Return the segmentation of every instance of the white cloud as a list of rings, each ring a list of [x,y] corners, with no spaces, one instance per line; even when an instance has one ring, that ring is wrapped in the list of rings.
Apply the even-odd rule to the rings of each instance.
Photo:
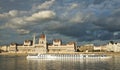
[[[20,34],[27,34],[31,32],[29,30],[21,29],[17,29],[17,32]]]
[[[55,12],[48,10],[46,11],[41,11],[37,13],[32,14],[32,16],[26,18],[25,20],[31,22],[39,21],[47,19],[51,19],[55,17],[56,16]]]
[[[77,3],[73,3],[72,5],[71,3],[70,9],[73,9],[78,7],[78,4]]]
[[[17,10],[11,10],[10,12],[9,10],[9,15],[15,17],[13,16],[17,16],[18,12]]]
[[[18,28],[17,29],[27,26],[37,24],[44,21],[52,19],[56,16],[56,13],[52,11],[48,10],[44,11],[40,11],[31,15],[32,16],[28,16],[16,17],[10,19],[4,24],[6,25],[0,26],[0,28],[4,29],[2,28],[16,28],[14,29]],[[13,14],[16,12],[12,11],[8,13],[11,15],[15,15]]]
[[[77,11],[74,10],[79,9],[81,8],[79,7],[78,3],[71,3],[69,4],[68,5],[64,7],[60,7],[62,8],[62,11],[64,11],[61,15],[62,18],[66,18],[70,16],[71,15],[71,12],[73,12],[72,14],[76,14],[75,13]],[[75,11],[74,13],[73,11]]]
[[[83,22],[84,20],[83,21],[84,16],[82,14],[78,13],[70,19],[70,22],[75,23]]]
[[[77,12],[76,13],[76,14],[69,18],[69,22],[74,23],[83,23],[89,21],[91,18],[91,16],[93,20],[95,20],[97,19],[95,18],[93,13],[89,12],[90,13]],[[93,18],[94,18],[95,19],[93,19]]]
[[[55,1],[56,0],[49,0],[51,1],[46,1],[40,5],[38,5],[38,9],[49,9],[50,5],[51,7]]]
[[[0,19],[8,20],[9,19],[15,18],[19,16],[22,16],[28,13],[27,11],[21,11],[15,10],[11,10],[8,12],[0,14]]]
[[[25,18],[16,18],[18,17],[11,19],[7,22],[5,24],[3,27],[4,28],[9,28],[7,27],[12,28],[19,28],[25,25],[26,25],[27,22],[23,19]]]
[[[17,11],[13,10],[12,10],[7,13],[0,14],[0,19],[6,19],[14,17],[17,15]]]

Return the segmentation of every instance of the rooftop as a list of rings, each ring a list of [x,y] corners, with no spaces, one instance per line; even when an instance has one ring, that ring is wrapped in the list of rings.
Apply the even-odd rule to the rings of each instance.
[[[45,34],[41,34],[40,37],[41,38],[45,38]]]

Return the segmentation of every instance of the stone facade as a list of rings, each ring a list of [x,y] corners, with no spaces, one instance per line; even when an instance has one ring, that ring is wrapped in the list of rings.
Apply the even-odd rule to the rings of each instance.
[[[20,45],[15,43],[11,43],[9,48],[9,52],[12,53],[12,52],[23,53],[71,53],[75,52],[75,42],[70,42],[66,44],[63,45],[61,40],[57,39],[53,40],[53,43],[52,44],[48,44],[46,39],[46,35],[45,34],[41,34],[39,40],[38,44],[35,43],[35,38],[34,36],[33,41],[29,40],[25,40],[23,45]]]
[[[25,40],[24,42],[24,46],[29,46],[33,45],[33,44],[32,40]]]
[[[69,44],[63,44],[65,45],[61,44],[60,45],[60,41],[56,43],[52,42],[54,43],[50,45],[48,45],[48,52],[51,53],[71,53],[75,52],[75,43],[73,42],[67,43]]]
[[[86,44],[88,45],[84,45],[77,48],[79,50],[77,51],[84,52],[93,52],[94,48],[94,45],[92,44]]]
[[[112,42],[109,43],[106,45],[107,51],[112,52],[120,52],[120,43],[110,43]]]
[[[7,52],[9,48],[8,46],[0,46],[0,52]]]
[[[3,47],[0,49],[3,49],[11,53],[16,53],[14,52],[21,53],[74,53],[75,51],[86,52],[106,52],[104,51],[113,52],[120,52],[120,43],[111,43],[111,42],[106,45],[102,46],[95,46],[92,44],[88,44],[78,47],[76,47],[76,43],[74,42],[69,42],[66,44],[62,44],[62,40],[58,39],[54,39],[52,42],[52,44],[48,44],[46,39],[46,35],[45,34],[41,34],[37,44],[36,44],[35,40],[35,36],[34,35],[33,40],[25,40],[23,44],[22,45],[14,43],[12,43],[8,46],[10,47],[5,48],[7,47]]]

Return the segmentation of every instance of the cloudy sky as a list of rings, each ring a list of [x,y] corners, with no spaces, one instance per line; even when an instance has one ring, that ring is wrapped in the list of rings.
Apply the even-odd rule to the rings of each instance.
[[[24,43],[22,42],[27,39],[32,39],[32,35],[35,33],[36,34],[36,38],[39,38],[40,35],[43,31],[47,36],[47,40],[49,41],[53,39],[62,39],[64,43],[65,42],[72,41],[76,41],[79,43],[95,43],[100,44],[105,42],[106,41],[115,40],[119,41],[120,39],[120,0],[0,0],[0,45],[9,44],[12,42],[20,43]]]

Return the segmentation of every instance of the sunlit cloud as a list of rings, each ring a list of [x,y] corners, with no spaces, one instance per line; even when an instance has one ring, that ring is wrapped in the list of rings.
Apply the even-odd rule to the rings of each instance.
[[[65,40],[65,39],[70,40],[75,40],[79,42],[93,41],[98,40],[102,41],[107,40],[115,40],[120,39],[120,32],[119,34],[120,28],[120,19],[119,21],[120,15],[120,8],[119,10],[120,5],[120,1],[118,0],[75,0],[30,0],[28,1],[22,0],[18,2],[17,0],[12,0],[7,2],[8,6],[4,1],[5,0],[0,0],[0,9],[0,33],[3,34],[7,34],[9,33],[10,37],[8,38],[10,39],[9,41],[13,38],[12,35],[16,35],[16,40],[19,35],[24,34],[24,35],[29,34],[45,32],[47,33],[51,38],[54,33],[57,36],[55,37],[60,37]],[[1,37],[5,39],[3,40],[6,40],[6,37],[4,35]],[[21,41],[23,40],[22,38]]]
[[[18,12],[17,10],[12,10],[7,13],[0,14],[0,19],[5,19],[15,17],[17,16]]]
[[[16,31],[20,34],[29,34],[31,32],[28,30],[23,29],[19,29]]]
[[[49,0],[51,1],[46,1],[43,3],[37,6],[39,7],[36,8],[41,9],[49,9],[49,7],[51,7],[55,1],[56,0]]]
[[[56,14],[55,13],[55,12],[47,10],[48,11],[41,11],[37,13],[32,14],[32,16],[26,18],[25,20],[28,21],[38,21],[46,19],[50,19],[54,18]]]

